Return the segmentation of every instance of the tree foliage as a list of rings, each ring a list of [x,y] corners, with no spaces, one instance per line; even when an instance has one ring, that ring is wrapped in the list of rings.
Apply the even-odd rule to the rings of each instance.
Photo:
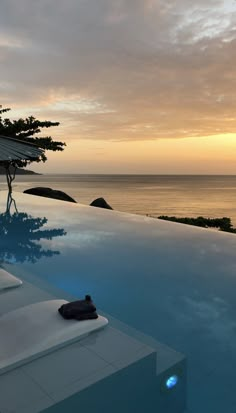
[[[192,218],[184,217],[184,218],[172,216],[160,216],[157,218],[164,220],[166,220],[174,222],[182,223],[190,225],[198,226],[206,228],[217,228],[221,231],[236,233],[236,229],[232,226],[231,219],[227,217],[219,218],[208,218],[200,216],[196,218]]]
[[[0,104],[0,134],[8,137],[13,138],[27,142],[32,143],[41,149],[47,150],[58,151],[63,151],[66,144],[62,142],[58,141],[54,141],[51,136],[40,137],[35,135],[39,134],[43,128],[47,129],[54,126],[58,126],[59,122],[44,121],[40,121],[32,116],[25,118],[21,118],[17,120],[11,120],[8,118],[3,118],[3,114],[11,110],[10,108],[3,108]],[[33,161],[17,161],[13,164],[18,167],[22,167]],[[35,162],[45,162],[47,158],[44,152]]]

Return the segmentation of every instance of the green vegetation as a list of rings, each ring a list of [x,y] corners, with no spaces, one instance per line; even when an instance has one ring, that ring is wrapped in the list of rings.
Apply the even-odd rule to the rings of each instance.
[[[0,104],[0,134],[8,137],[26,141],[27,142],[35,144],[38,148],[46,150],[57,151],[63,151],[66,144],[62,142],[58,141],[53,141],[52,136],[41,137],[33,136],[40,133],[42,128],[46,128],[47,129],[53,126],[58,126],[60,122],[42,121],[38,120],[32,116],[25,118],[26,119],[21,118],[17,120],[11,120],[8,118],[2,118],[3,114],[11,110],[10,108],[3,108]],[[14,167],[24,167],[28,164],[32,162],[45,162],[47,158],[44,152],[36,161],[14,161]]]
[[[181,218],[173,216],[160,216],[157,218],[164,220],[165,220],[182,223],[206,228],[217,228],[221,231],[236,233],[236,228],[233,228],[233,226],[231,222],[231,219],[227,217],[219,218],[207,218],[200,216],[196,218],[189,218],[187,217]]]

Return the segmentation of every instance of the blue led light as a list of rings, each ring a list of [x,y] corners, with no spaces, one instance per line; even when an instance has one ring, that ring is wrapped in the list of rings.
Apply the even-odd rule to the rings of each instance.
[[[176,385],[178,381],[178,376],[176,375],[172,375],[174,376],[170,376],[166,381],[166,387],[169,389],[173,388],[175,385],[176,387]]]

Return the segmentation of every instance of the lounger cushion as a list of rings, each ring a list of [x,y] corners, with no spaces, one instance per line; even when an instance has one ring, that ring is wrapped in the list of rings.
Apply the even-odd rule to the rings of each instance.
[[[8,272],[0,268],[0,292],[3,290],[15,287],[22,285],[22,281]]]
[[[51,300],[25,306],[10,312],[0,317],[0,329],[1,333],[0,348],[0,374],[33,360],[65,345],[79,340],[92,332],[104,327],[108,324],[108,320],[101,316],[94,320],[86,320],[80,321],[63,319],[58,312],[58,308],[63,304],[68,302],[64,300]]]

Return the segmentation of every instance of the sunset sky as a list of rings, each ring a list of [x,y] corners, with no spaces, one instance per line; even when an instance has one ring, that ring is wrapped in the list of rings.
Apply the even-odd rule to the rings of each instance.
[[[60,121],[60,127],[50,129],[53,138],[68,143],[63,153],[48,153],[48,163],[30,167],[36,171],[46,173],[83,173],[218,174],[236,174],[236,0],[27,0],[0,0],[0,105],[13,108],[8,117],[17,118],[32,115],[41,120]]]

